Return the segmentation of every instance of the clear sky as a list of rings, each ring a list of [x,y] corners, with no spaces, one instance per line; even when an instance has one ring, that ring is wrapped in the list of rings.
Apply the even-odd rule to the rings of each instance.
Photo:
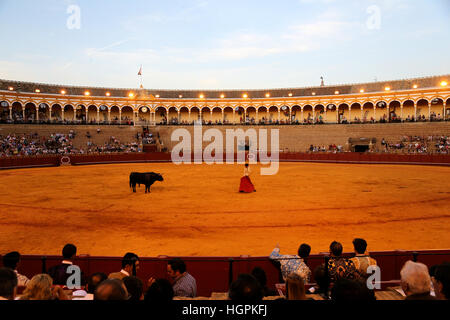
[[[58,84],[134,88],[139,86],[138,71],[143,66],[143,83],[145,88],[192,89],[240,89],[315,86],[320,84],[320,77],[324,76],[325,84],[336,84],[399,79],[450,73],[450,0],[197,0],[138,1],[112,0],[0,0],[0,78]]]

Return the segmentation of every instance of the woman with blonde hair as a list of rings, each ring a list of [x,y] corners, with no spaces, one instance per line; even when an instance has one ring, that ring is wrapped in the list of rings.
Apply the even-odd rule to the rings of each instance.
[[[289,300],[307,300],[306,295],[304,281],[302,278],[295,276],[289,276],[286,280],[286,299]]]
[[[53,282],[52,278],[46,274],[38,274],[33,277],[28,283],[25,290],[19,300],[69,300],[69,299],[62,289],[62,288],[58,286],[52,288]]]

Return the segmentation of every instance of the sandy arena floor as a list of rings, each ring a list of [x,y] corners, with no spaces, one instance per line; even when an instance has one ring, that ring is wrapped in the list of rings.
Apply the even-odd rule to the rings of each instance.
[[[237,193],[243,165],[210,165],[130,164],[28,169],[0,171],[0,253],[17,250],[24,254],[58,254],[65,243],[71,242],[77,245],[79,254],[121,256],[129,250],[143,256],[172,255],[215,256],[248,254],[253,255],[268,255],[276,243],[280,244],[283,253],[295,253],[301,242],[310,243],[313,253],[326,251],[331,241],[336,240],[343,242],[345,252],[352,250],[351,240],[356,236],[368,240],[369,250],[420,249],[450,248],[450,168],[425,166],[282,163],[278,175],[261,177],[258,165],[252,166],[251,178],[258,192],[251,194]],[[153,184],[150,194],[145,194],[143,185],[134,195],[129,187],[128,178],[131,171],[151,171],[163,173],[165,181]]]

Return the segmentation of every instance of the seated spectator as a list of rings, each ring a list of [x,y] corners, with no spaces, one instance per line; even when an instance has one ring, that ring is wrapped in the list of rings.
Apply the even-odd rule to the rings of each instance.
[[[20,253],[16,251],[5,254],[3,257],[3,266],[12,269],[15,273],[17,277],[18,282],[17,286],[26,286],[29,281],[29,279],[24,275],[18,273],[17,268],[19,264],[20,260]]]
[[[260,285],[256,278],[249,274],[240,274],[236,280],[231,283],[229,291],[229,297],[233,302],[249,304],[256,303],[260,302],[263,298],[263,289]]]
[[[430,295],[431,283],[431,279],[428,270],[427,266],[421,263],[417,263],[412,261],[407,261],[400,272],[401,280],[401,286],[406,296],[406,300],[435,300],[435,298]]]
[[[343,248],[341,243],[333,241],[330,246],[330,254],[331,256],[328,262],[328,272],[331,282],[335,282],[340,279],[351,279],[349,280],[359,279],[359,275],[357,270],[355,266],[352,261],[348,259],[341,256],[342,254]]]
[[[37,274],[31,279],[27,285],[25,290],[19,300],[69,300],[68,296],[63,291],[62,287],[58,286],[53,287],[53,281],[51,277],[47,274]]]
[[[196,297],[197,293],[197,289],[196,282],[195,278],[186,271],[186,266],[183,260],[176,258],[169,261],[167,267],[167,272],[169,276],[173,282],[172,284],[175,296],[192,297]]]
[[[168,280],[164,279],[157,279],[152,281],[150,286],[146,293],[145,292],[144,300],[151,303],[164,303],[173,300],[174,295],[174,291],[171,284]]]
[[[67,280],[71,275],[71,273],[67,273],[67,268],[73,264],[73,259],[75,258],[77,250],[76,246],[72,244],[66,244],[62,251],[63,260],[62,260],[61,264],[51,267],[48,271],[48,273],[53,280],[54,284],[63,286],[67,285]],[[84,285],[83,272],[80,281]]]
[[[111,273],[109,274],[108,279],[117,279],[121,280],[126,277],[132,275],[134,275],[132,270],[137,271],[139,268],[139,258],[136,254],[129,252],[124,255],[124,256],[122,260],[122,268],[119,272]]]
[[[86,292],[90,294],[94,294],[97,287],[100,283],[107,279],[106,273],[98,272],[93,274],[88,278],[86,285]]]
[[[435,293],[436,298],[440,300],[450,300],[450,263],[445,263],[437,266],[432,277],[432,281]]]
[[[359,274],[363,278],[368,278],[369,274],[367,272],[368,266],[377,266],[376,260],[370,257],[366,251],[367,247],[367,243],[364,239],[356,238],[353,240],[353,244],[355,252],[355,257],[350,259],[355,266]]]
[[[283,280],[286,281],[287,277],[293,274],[297,275],[303,279],[305,283],[309,282],[311,271],[303,260],[309,256],[311,249],[310,245],[305,244],[301,244],[298,250],[298,255],[281,255],[278,243],[268,258],[279,261],[281,265],[281,269]]]
[[[116,279],[108,279],[99,284],[94,294],[94,300],[110,301],[127,300],[128,298],[128,293],[126,288],[122,280]]]
[[[303,279],[299,277],[295,276],[289,276],[286,280],[286,300],[307,300],[305,293],[305,287]]]
[[[129,295],[129,299],[127,300],[136,301],[143,300],[143,281],[138,278],[134,276],[129,276],[122,279],[122,280],[124,284],[127,289]]]
[[[277,295],[277,292],[274,290],[270,290],[267,286],[267,279],[265,271],[261,268],[259,267],[255,267],[252,271],[252,276],[254,276],[258,281],[263,289],[264,295],[265,296],[272,296]]]
[[[11,268],[7,268],[4,267],[0,268],[0,301],[3,300],[14,300],[16,295],[17,289],[17,285],[18,281],[15,273]]]
[[[349,301],[374,301],[376,300],[374,292],[371,290],[369,290],[365,283],[361,281],[353,280],[343,278],[336,281],[331,291],[331,300],[336,302]]]
[[[314,272],[314,279],[317,285],[309,289],[309,292],[313,294],[319,294],[323,299],[328,300],[330,295],[329,290],[329,279],[326,273],[325,265],[324,264],[317,266]]]

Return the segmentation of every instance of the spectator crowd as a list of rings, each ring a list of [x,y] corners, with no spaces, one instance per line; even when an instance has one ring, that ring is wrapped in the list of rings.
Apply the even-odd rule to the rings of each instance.
[[[11,252],[3,255],[3,265],[0,269],[0,300],[141,300],[159,304],[175,299],[193,299],[197,297],[197,280],[188,272],[185,262],[179,258],[173,258],[167,261],[167,277],[142,279],[135,275],[140,268],[140,257],[130,251],[123,256],[120,269],[108,275],[102,272],[96,272],[90,275],[85,275],[79,266],[74,265],[77,249],[74,244],[66,244],[62,251],[62,259],[60,263],[48,269],[45,273],[37,274],[30,279],[18,272],[21,255],[17,252]],[[279,265],[284,283],[284,293],[267,287],[267,279],[264,269],[257,266],[249,273],[239,274],[236,280],[231,283],[226,298],[241,303],[256,303],[268,296],[281,300],[312,300],[311,295],[319,295],[323,300],[344,301],[376,301],[374,290],[367,285],[369,277],[377,267],[377,261],[370,256],[367,250],[367,242],[363,239],[357,238],[353,240],[354,256],[349,258],[343,256],[343,245],[335,240],[330,245],[330,253],[324,263],[311,270],[307,262],[312,247],[305,243],[301,244],[296,255],[281,254],[279,245],[275,246],[268,259]],[[450,296],[450,263],[446,262],[429,268],[422,263],[407,261],[400,270],[401,290],[406,300],[448,300]],[[80,270],[78,287],[72,290],[66,290],[71,286],[73,268]],[[312,285],[307,291],[305,284]],[[310,284],[313,275],[315,283]]]

